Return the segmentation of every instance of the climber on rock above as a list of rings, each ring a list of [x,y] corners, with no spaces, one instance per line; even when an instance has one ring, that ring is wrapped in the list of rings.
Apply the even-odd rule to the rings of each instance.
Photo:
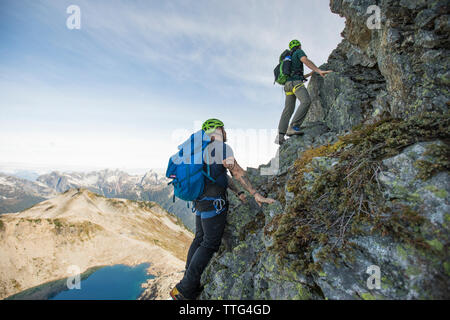
[[[324,71],[318,68],[312,61],[308,59],[305,53],[301,48],[301,43],[297,40],[292,40],[289,44],[289,48],[291,52],[291,72],[284,86],[284,90],[286,95],[285,106],[280,119],[278,129],[279,134],[277,136],[275,143],[282,145],[285,141],[284,136],[300,135],[303,134],[300,127],[306,116],[310,106],[311,100],[308,92],[305,86],[306,78],[311,76],[315,71],[323,77],[332,70]],[[290,119],[295,109],[296,99],[300,99],[300,104],[292,120],[290,126],[289,123]],[[303,63],[313,71],[305,76],[304,74],[304,70]]]
[[[259,206],[265,203],[274,203],[274,199],[263,197],[251,184],[245,171],[237,162],[231,149],[226,143],[226,133],[223,122],[217,119],[209,119],[203,123],[202,129],[211,139],[205,150],[210,159],[205,161],[203,166],[209,165],[209,172],[211,179],[204,177],[205,185],[202,194],[193,202],[196,214],[196,224],[195,237],[188,251],[184,277],[170,292],[171,297],[175,300],[195,299],[199,292],[201,274],[211,259],[214,252],[218,251],[224,231],[228,209],[227,188],[231,189],[241,201],[245,202],[245,193],[239,190],[227,173],[229,171],[234,178],[252,195]]]

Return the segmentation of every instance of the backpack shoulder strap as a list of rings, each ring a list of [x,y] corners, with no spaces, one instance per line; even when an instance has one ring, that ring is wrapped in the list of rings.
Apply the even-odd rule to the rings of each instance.
[[[209,142],[208,145],[203,149],[206,150],[206,165],[207,171],[206,173],[203,169],[202,172],[202,174],[211,181],[225,188],[227,187],[225,186],[220,183],[210,175],[210,169],[209,152],[207,149],[210,144]],[[223,145],[223,151],[222,155],[225,155],[226,153],[226,146],[224,142]],[[223,171],[225,172],[221,174],[227,174],[227,171]]]

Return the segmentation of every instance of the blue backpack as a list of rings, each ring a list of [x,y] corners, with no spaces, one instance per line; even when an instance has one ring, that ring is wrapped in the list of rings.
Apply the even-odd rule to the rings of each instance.
[[[211,141],[210,137],[202,130],[201,130],[191,135],[192,136],[179,146],[178,145],[179,151],[170,158],[166,172],[166,178],[174,179],[169,184],[174,185],[174,201],[176,197],[186,201],[193,201],[199,197],[203,192],[205,184],[205,176],[213,182],[217,182],[210,175],[210,168],[207,164],[207,172],[204,171],[203,166],[204,165],[203,156],[205,149]],[[208,152],[205,153],[208,157]]]

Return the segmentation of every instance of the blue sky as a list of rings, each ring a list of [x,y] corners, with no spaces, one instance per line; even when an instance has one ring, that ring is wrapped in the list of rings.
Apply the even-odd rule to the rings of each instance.
[[[0,167],[48,167],[60,169],[119,168],[127,170],[165,167],[169,156],[176,151],[177,144],[203,120],[213,117],[223,120],[230,131],[272,132],[277,126],[284,102],[281,86],[273,85],[272,71],[280,54],[294,38],[299,38],[308,57],[318,65],[322,64],[340,41],[345,20],[330,12],[327,0],[296,0],[288,1],[251,0],[241,1],[118,1],[110,0],[72,1],[57,0],[51,1],[1,0],[0,8]],[[254,166],[267,161],[275,154],[276,145],[268,142],[269,146],[256,150],[258,157],[250,156],[245,151],[253,144],[250,137],[247,142],[235,147],[236,158],[245,166]],[[81,8],[81,29],[70,30],[66,27],[67,7],[74,4]]]

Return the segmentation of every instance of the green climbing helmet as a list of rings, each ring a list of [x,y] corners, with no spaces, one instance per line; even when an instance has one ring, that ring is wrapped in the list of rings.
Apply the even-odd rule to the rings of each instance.
[[[202,130],[207,134],[209,134],[215,131],[216,128],[220,127],[224,127],[224,126],[223,122],[217,119],[212,118],[207,120],[202,124]]]
[[[289,49],[291,50],[295,47],[300,46],[301,44],[299,40],[292,40],[289,44]]]

